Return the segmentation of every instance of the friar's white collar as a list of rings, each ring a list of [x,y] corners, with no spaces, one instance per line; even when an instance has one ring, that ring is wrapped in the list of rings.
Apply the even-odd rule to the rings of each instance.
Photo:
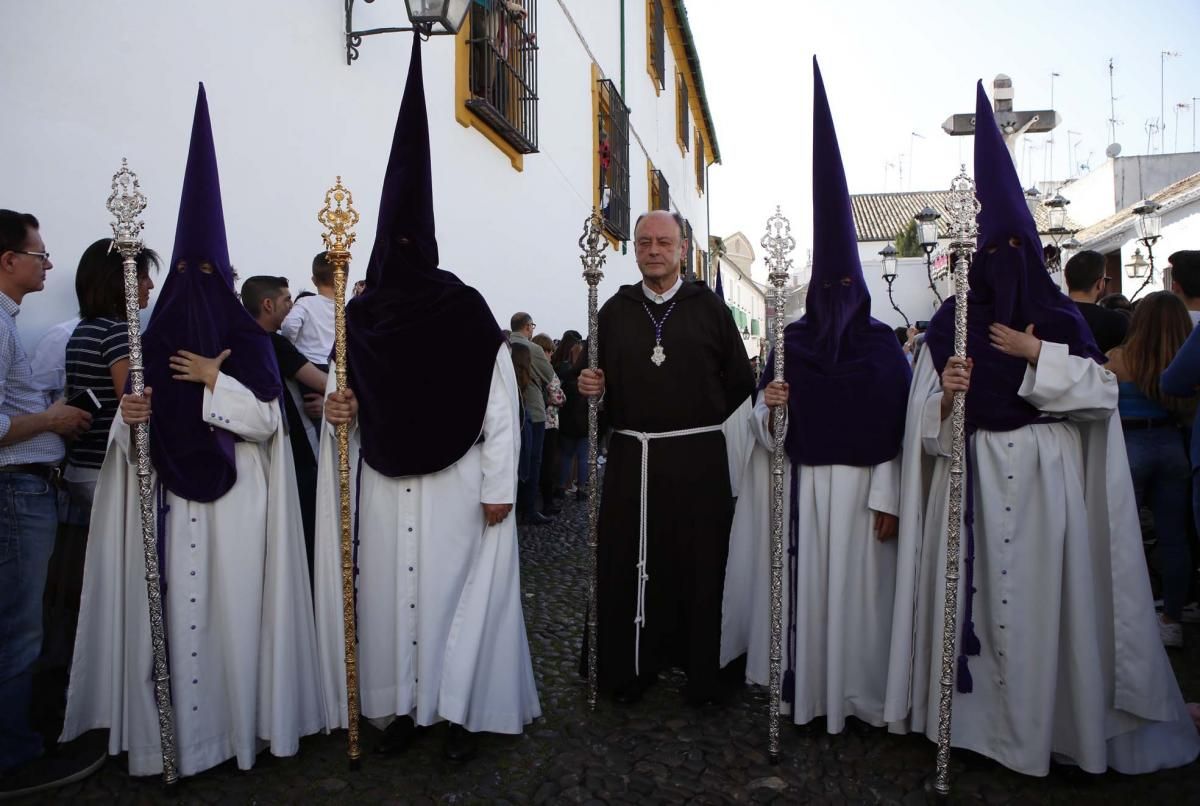
[[[659,294],[649,289],[643,280],[642,287],[643,291],[648,300],[660,304],[670,301],[682,285],[682,274],[677,279],[673,286],[664,293]]]

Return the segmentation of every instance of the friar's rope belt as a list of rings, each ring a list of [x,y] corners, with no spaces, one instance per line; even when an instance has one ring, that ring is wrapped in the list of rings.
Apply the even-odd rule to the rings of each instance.
[[[635,674],[640,674],[640,636],[645,624],[645,594],[646,584],[649,578],[647,571],[647,520],[648,498],[648,449],[650,440],[684,437],[722,431],[722,425],[715,425],[665,432],[648,433],[618,428],[613,432],[637,439],[641,445],[640,494],[639,536],[638,577],[635,617]]]

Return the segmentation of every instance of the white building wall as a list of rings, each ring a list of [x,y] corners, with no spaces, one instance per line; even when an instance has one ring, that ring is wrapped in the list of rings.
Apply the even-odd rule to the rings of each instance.
[[[327,2],[212,0],[202,3],[166,3],[149,0],[45,1],[6,8],[3,29],[9,43],[40,43],[41,59],[16,46],[0,49],[0,80],[9,124],[0,130],[0,149],[10,157],[0,163],[0,206],[37,214],[56,263],[44,293],[28,298],[20,323],[26,342],[74,311],[73,273],[79,255],[90,242],[109,233],[105,201],[121,157],[128,157],[148,197],[145,243],[169,258],[198,80],[207,90],[219,163],[231,258],[240,275],[281,274],[290,277],[294,293],[308,286],[310,258],[322,247],[316,216],[326,190],[340,174],[362,215],[350,278],[362,278],[374,235],[379,192],[407,68],[411,34],[364,37],[356,63],[345,65],[343,3]],[[433,153],[434,191],[442,265],[482,291],[503,327],[516,310],[530,311],[541,329],[557,335],[567,328],[586,330],[586,296],[576,242],[593,201],[592,54],[606,76],[621,84],[619,5],[581,0],[539,0],[538,17],[539,154],[526,155],[522,173],[480,133],[455,122],[454,40],[443,36],[424,43],[423,54]],[[634,218],[647,204],[645,158],[638,140],[668,177],[675,205],[691,222],[700,243],[708,243],[704,199],[695,190],[692,153],[681,156],[674,140],[674,54],[667,48],[667,87],[656,97],[645,69],[645,15],[641,4],[626,4],[626,99],[631,111],[630,195]],[[610,252],[600,292],[602,300],[639,276],[631,250]],[[403,3],[355,3],[355,28],[406,24]],[[582,44],[567,14],[587,42]]]

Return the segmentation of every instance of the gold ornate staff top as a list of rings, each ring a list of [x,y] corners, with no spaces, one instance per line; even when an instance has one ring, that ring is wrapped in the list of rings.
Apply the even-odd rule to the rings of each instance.
[[[587,634],[588,642],[588,704],[592,710],[596,709],[598,698],[598,637],[597,633],[598,513],[600,499],[599,486],[598,442],[598,414],[599,400],[595,397],[588,397],[588,454],[589,476],[588,497],[588,529],[589,573]],[[585,223],[583,232],[578,242],[581,251],[582,275],[588,287],[588,368],[595,371],[598,367],[598,306],[597,285],[603,277],[603,270],[607,257],[604,251],[609,245],[605,237],[603,220],[598,209],[594,208]]]
[[[359,734],[359,689],[358,685],[354,571],[354,549],[352,539],[352,518],[349,459],[349,423],[337,425],[341,564],[342,578],[344,643],[348,722],[348,757],[351,769],[357,769],[361,758]],[[356,239],[354,228],[360,217],[352,205],[352,195],[338,176],[335,185],[326,192],[324,205],[316,217],[325,229],[323,236],[327,259],[334,267],[335,293],[335,345],[336,387],[339,392],[347,387],[345,302],[348,265],[351,257],[349,249]]]
[[[149,428],[147,422],[133,425],[132,440],[137,468],[138,492],[153,669],[154,696],[159,728],[164,783],[170,787],[178,781],[177,756],[167,653],[165,620],[162,607],[156,525],[149,451]],[[139,217],[148,204],[137,177],[129,168],[123,157],[120,170],[113,176],[111,193],[105,206],[114,216],[111,226],[114,238],[113,246],[122,256],[131,392],[139,397],[144,391],[144,366],[140,330],[137,258],[143,247],[141,234],[145,223]]]

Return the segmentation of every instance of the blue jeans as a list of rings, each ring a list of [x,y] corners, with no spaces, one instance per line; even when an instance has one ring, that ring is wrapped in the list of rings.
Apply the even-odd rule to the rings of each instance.
[[[29,718],[34,665],[40,653],[42,641],[42,601],[49,561],[54,548],[57,526],[57,492],[47,481],[32,475],[0,472],[0,770],[7,770],[42,754],[42,738],[31,729]]]
[[[545,431],[545,422],[535,423],[527,421],[527,428],[523,430],[522,455],[528,449],[528,473],[520,479],[518,490],[518,510],[523,513],[537,511],[537,494],[539,486]],[[521,464],[525,465],[523,456]]]
[[[588,482],[590,467],[588,463],[588,443],[586,437],[567,437],[560,434],[560,488],[566,488],[570,481],[570,474],[573,460],[578,463],[577,481],[579,489],[585,489]]]
[[[1191,492],[1191,469],[1182,432],[1172,426],[1126,432],[1125,440],[1138,507],[1148,506],[1153,515],[1157,540],[1156,552],[1163,588],[1164,615],[1177,621],[1181,618],[1190,579],[1190,548],[1188,542],[1188,499]]]

